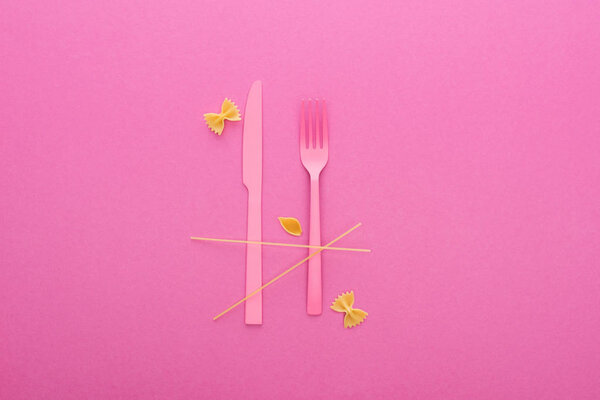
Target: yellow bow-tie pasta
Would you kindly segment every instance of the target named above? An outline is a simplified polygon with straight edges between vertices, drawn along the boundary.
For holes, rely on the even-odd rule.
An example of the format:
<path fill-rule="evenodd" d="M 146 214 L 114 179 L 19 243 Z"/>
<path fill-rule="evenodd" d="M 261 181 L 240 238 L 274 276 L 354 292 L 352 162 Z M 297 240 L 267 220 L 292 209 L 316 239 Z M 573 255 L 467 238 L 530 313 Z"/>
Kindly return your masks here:
<path fill-rule="evenodd" d="M 330 308 L 335 311 L 340 312 L 345 312 L 346 314 L 344 318 L 344 328 L 351 328 L 359 324 L 364 321 L 368 314 L 368 313 L 364 311 L 359 309 L 353 308 L 354 300 L 354 295 L 353 290 L 342 294 L 335 299 Z"/>
<path fill-rule="evenodd" d="M 240 112 L 236 105 L 230 100 L 226 98 L 223 102 L 221 109 L 221 113 L 217 114 L 213 113 L 208 113 L 204 114 L 204 118 L 208 126 L 211 130 L 220 136 L 224 128 L 224 121 L 227 120 L 233 121 L 237 121 L 241 120 Z"/>

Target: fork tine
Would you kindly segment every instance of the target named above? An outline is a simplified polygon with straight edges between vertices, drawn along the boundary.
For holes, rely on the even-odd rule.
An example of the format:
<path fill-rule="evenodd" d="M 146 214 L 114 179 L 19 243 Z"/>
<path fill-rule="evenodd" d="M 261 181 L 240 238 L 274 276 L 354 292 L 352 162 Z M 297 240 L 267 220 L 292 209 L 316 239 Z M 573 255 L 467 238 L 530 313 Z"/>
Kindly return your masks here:
<path fill-rule="evenodd" d="M 313 128 L 314 130 L 313 119 L 313 103 L 311 99 L 309 99 L 308 104 L 308 121 L 309 127 L 308 132 L 309 138 L 308 143 L 308 147 L 309 149 L 314 148 L 314 135 Z"/>
<path fill-rule="evenodd" d="M 320 124 L 319 111 L 319 101 L 318 97 L 315 101 L 315 145 L 314 147 L 318 149 L 322 147 L 321 143 L 322 129 L 322 125 Z"/>
<path fill-rule="evenodd" d="M 324 99 L 323 98 L 321 102 L 322 104 L 322 148 L 328 149 L 328 124 L 327 119 L 326 104 Z"/>
<path fill-rule="evenodd" d="M 301 111 L 300 132 L 300 144 L 301 148 L 306 148 L 306 132 L 305 111 L 305 102 L 303 98 L 301 106 Z"/>

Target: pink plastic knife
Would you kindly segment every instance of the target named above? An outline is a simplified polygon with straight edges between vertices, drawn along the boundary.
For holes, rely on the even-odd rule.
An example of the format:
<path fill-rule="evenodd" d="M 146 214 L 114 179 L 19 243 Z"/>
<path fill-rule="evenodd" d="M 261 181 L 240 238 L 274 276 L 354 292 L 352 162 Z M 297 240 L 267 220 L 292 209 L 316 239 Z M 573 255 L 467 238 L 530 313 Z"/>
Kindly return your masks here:
<path fill-rule="evenodd" d="M 257 80 L 252 84 L 247 98 L 244 116 L 243 139 L 243 182 L 248 191 L 248 214 L 247 241 L 262 241 L 261 226 L 262 190 L 262 82 Z M 262 286 L 262 246 L 257 244 L 247 244 L 246 267 L 246 296 Z M 262 291 L 245 301 L 245 323 L 251 325 L 262 325 Z"/>

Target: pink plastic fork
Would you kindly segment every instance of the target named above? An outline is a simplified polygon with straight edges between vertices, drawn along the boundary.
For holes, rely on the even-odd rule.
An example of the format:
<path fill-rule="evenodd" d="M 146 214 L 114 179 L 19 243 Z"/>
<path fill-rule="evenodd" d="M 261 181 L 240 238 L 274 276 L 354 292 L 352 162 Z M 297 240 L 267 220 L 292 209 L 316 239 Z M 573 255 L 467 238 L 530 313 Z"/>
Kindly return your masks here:
<path fill-rule="evenodd" d="M 321 101 L 322 106 L 321 121 L 319 117 L 319 99 L 314 103 L 309 99 L 307 104 L 308 112 L 308 122 L 306 119 L 305 104 L 302 100 L 300 131 L 300 154 L 302 163 L 310 176 L 311 187 L 310 192 L 310 220 L 309 245 L 321 246 L 320 229 L 320 214 L 319 177 L 328 160 L 328 130 L 325 100 Z M 322 311 L 322 290 L 321 253 L 309 260 L 308 269 L 307 292 L 307 314 L 312 315 L 320 315 Z M 315 116 L 313 124 L 313 108 Z M 308 124 L 308 134 L 306 128 Z"/>

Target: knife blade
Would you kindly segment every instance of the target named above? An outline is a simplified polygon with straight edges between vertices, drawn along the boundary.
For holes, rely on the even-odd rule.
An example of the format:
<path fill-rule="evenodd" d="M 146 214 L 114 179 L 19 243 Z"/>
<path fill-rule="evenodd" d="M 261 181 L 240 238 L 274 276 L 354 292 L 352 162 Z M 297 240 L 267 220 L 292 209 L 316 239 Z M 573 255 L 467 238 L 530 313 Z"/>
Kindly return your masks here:
<path fill-rule="evenodd" d="M 245 107 L 243 133 L 243 153 L 242 157 L 243 177 L 243 183 L 246 187 L 248 192 L 248 212 L 247 241 L 262 241 L 261 225 L 262 195 L 262 81 L 255 81 L 250 88 Z M 258 244 L 247 244 L 246 261 L 246 296 L 262 286 L 262 246 Z M 245 323 L 249 325 L 262 325 L 262 291 L 245 302 Z"/>

